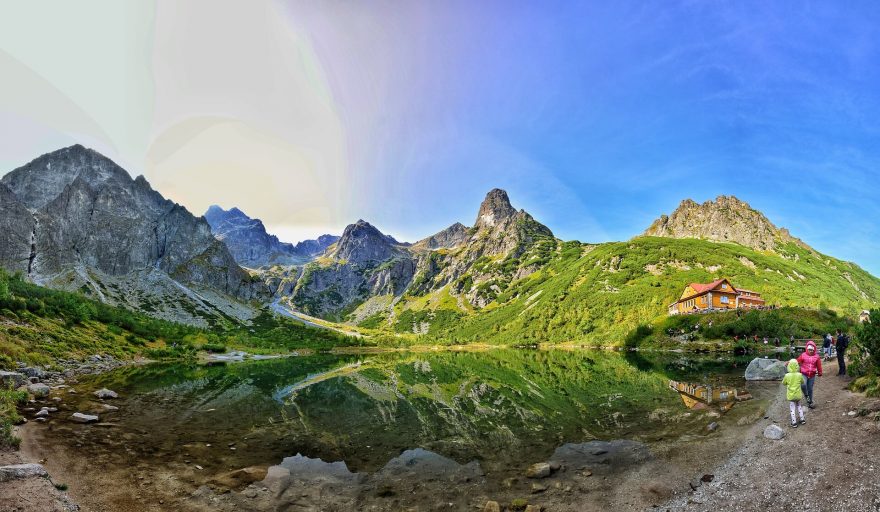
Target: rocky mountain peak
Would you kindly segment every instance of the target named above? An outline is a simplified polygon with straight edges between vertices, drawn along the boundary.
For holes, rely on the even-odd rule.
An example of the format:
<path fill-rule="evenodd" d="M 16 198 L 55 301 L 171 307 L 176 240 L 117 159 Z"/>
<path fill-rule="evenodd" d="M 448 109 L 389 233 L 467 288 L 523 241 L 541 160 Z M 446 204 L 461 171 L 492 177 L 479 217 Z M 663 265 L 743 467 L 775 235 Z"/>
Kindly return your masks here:
<path fill-rule="evenodd" d="M 37 283 L 72 290 L 87 290 L 100 300 L 135 307 L 149 303 L 152 312 L 158 316 L 199 323 L 205 320 L 192 311 L 215 311 L 215 307 L 195 297 L 213 294 L 218 304 L 237 299 L 251 300 L 267 291 L 237 265 L 226 246 L 212 236 L 207 222 L 190 214 L 185 208 L 166 199 L 152 189 L 144 177 L 133 178 L 115 162 L 95 151 L 76 145 L 43 155 L 0 179 L 7 194 L 0 194 L 0 248 L 0 266 L 21 271 Z M 180 295 L 195 309 L 178 306 Z M 173 294 L 175 300 L 164 300 Z"/>
<path fill-rule="evenodd" d="M 477 218 L 475 222 L 475 227 L 480 228 L 490 228 L 502 223 L 514 216 L 517 212 L 511 205 L 507 192 L 501 189 L 496 188 L 489 192 L 480 207 Z"/>
<path fill-rule="evenodd" d="M 715 200 L 708 200 L 701 204 L 686 198 L 671 215 L 661 215 L 642 235 L 676 238 L 692 238 L 735 243 L 762 251 L 774 251 L 779 243 L 792 242 L 807 247 L 803 242 L 791 236 L 787 230 L 778 228 L 760 212 L 754 209 L 747 203 L 734 196 L 719 195 Z"/>
<path fill-rule="evenodd" d="M 125 186 L 134 182 L 127 172 L 110 159 L 91 149 L 78 144 L 42 155 L 29 163 L 10 172 L 0 180 L 25 204 L 32 209 L 41 208 L 60 195 L 66 187 L 79 177 L 92 188 L 98 188 L 112 181 Z"/>
<path fill-rule="evenodd" d="M 447 228 L 412 245 L 415 250 L 426 250 L 451 249 L 463 245 L 469 238 L 469 228 L 458 222 L 457 222 Z"/>
<path fill-rule="evenodd" d="M 383 233 L 366 221 L 361 219 L 346 227 L 342 235 L 327 256 L 357 264 L 364 264 L 381 262 L 395 256 L 400 252 L 395 239 Z"/>

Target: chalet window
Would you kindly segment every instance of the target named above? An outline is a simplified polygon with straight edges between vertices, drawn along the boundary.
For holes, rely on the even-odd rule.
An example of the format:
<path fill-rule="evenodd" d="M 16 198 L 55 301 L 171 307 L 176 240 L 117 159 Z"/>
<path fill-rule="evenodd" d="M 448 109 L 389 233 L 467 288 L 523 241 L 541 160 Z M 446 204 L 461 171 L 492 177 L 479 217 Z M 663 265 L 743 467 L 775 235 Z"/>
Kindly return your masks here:
<path fill-rule="evenodd" d="M 723 289 L 727 289 L 727 285 L 726 283 L 722 283 L 721 288 Z"/>
<path fill-rule="evenodd" d="M 721 303 L 726 304 L 730 303 L 729 302 L 729 297 L 727 296 L 721 296 Z"/>

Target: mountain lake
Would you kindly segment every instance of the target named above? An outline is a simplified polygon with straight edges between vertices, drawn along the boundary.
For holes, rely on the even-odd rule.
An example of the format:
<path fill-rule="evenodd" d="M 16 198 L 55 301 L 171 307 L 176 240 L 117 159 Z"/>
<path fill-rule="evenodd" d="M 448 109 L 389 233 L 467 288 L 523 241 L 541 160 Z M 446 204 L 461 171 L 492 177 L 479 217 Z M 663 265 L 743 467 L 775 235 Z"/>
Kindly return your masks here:
<path fill-rule="evenodd" d="M 479 510 L 490 499 L 512 508 L 532 503 L 554 510 L 634 510 L 655 505 L 697 480 L 736 445 L 762 415 L 778 389 L 777 384 L 747 383 L 742 374 L 749 360 L 730 356 L 585 350 L 489 349 L 485 350 L 388 352 L 364 354 L 315 354 L 267 360 L 202 364 L 155 364 L 126 367 L 105 374 L 82 376 L 69 388 L 55 389 L 45 402 L 60 408 L 46 424 L 28 423 L 23 449 L 45 462 L 57 483 L 65 483 L 84 510 L 269 510 Z M 78 424 L 67 419 L 76 411 L 100 416 L 98 423 Z M 99 400 L 92 393 L 104 387 L 119 393 L 118 399 Z"/>

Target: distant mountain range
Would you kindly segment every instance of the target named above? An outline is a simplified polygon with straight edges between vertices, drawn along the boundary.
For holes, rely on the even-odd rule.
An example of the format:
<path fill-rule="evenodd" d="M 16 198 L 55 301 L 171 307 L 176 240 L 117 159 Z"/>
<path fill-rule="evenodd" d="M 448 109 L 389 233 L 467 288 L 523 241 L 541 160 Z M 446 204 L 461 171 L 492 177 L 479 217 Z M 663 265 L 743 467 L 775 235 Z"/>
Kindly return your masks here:
<path fill-rule="evenodd" d="M 292 265 L 305 263 L 322 254 L 329 246 L 337 241 L 340 237 L 332 235 L 322 235 L 318 239 L 302 241 L 295 245 L 279 241 L 277 236 L 268 234 L 261 220 L 251 218 L 234 206 L 229 211 L 213 204 L 204 215 L 215 236 L 226 244 L 236 261 L 245 267 L 256 267 L 276 265 Z"/>
<path fill-rule="evenodd" d="M 79 145 L 44 155 L 0 179 L 0 265 L 21 272 L 38 284 L 75 291 L 161 317 L 198 324 L 246 320 L 270 304 L 376 331 L 432 335 L 451 341 L 513 342 L 594 340 L 621 335 L 635 325 L 663 315 L 684 284 L 727 277 L 740 286 L 760 291 L 769 303 L 830 307 L 851 312 L 880 303 L 880 281 L 853 264 L 822 255 L 737 198 L 724 196 L 701 204 L 686 199 L 673 214 L 661 216 L 640 236 L 629 241 L 594 244 L 562 241 L 525 211 L 514 209 L 505 190 L 490 190 L 480 207 L 472 227 L 458 223 L 413 244 L 399 242 L 362 219 L 346 227 L 341 236 L 328 235 L 295 244 L 280 241 L 258 220 L 235 208 L 210 207 L 202 219 L 153 191 L 143 176 L 134 179 L 109 159 Z"/>

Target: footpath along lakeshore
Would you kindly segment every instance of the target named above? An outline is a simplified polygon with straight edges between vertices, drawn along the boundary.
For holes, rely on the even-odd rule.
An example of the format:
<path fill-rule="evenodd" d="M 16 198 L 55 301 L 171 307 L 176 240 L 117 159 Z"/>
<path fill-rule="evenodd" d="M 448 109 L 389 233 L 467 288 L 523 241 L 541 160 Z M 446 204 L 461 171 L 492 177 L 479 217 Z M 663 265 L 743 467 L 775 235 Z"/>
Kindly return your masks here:
<path fill-rule="evenodd" d="M 873 512 L 880 509 L 880 400 L 845 390 L 852 378 L 835 376 L 838 370 L 837 361 L 829 361 L 824 364 L 824 376 L 817 379 L 815 390 L 815 409 L 807 410 L 807 423 L 795 429 L 789 427 L 789 409 L 780 385 L 779 397 L 769 408 L 765 419 L 756 423 L 753 435 L 723 464 L 714 471 L 712 481 L 701 485 L 691 495 L 681 495 L 654 510 L 683 511 L 731 511 L 742 512 L 775 510 Z M 762 434 L 764 427 L 774 423 L 785 430 L 785 437 L 778 441 L 767 439 Z"/>

